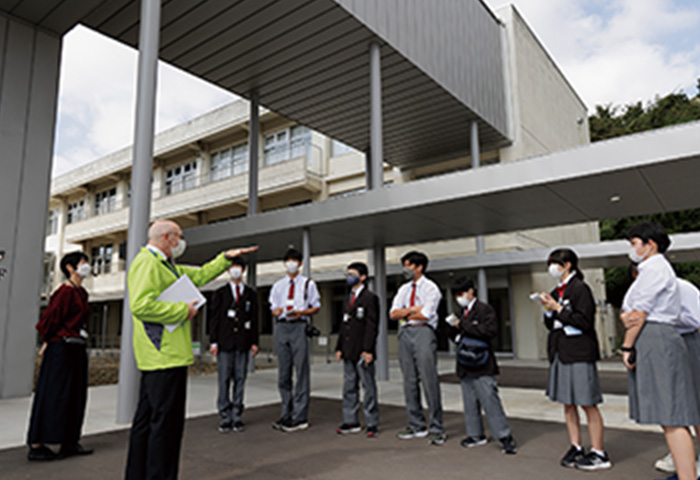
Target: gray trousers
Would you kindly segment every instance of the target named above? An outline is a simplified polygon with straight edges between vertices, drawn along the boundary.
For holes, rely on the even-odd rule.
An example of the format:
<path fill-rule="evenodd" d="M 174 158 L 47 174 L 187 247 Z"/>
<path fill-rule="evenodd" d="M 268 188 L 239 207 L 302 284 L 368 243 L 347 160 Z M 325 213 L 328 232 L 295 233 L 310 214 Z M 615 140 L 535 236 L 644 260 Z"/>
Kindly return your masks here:
<path fill-rule="evenodd" d="M 507 421 L 498 391 L 496 376 L 487 375 L 478 377 L 463 377 L 461 381 L 466 431 L 468 436 L 476 437 L 485 436 L 482 420 L 481 409 L 482 407 L 492 434 L 497 439 L 501 439 L 512 434 Z"/>
<path fill-rule="evenodd" d="M 227 423 L 233 423 L 241 421 L 241 417 L 244 407 L 243 403 L 244 397 L 244 386 L 248 369 L 249 351 L 219 351 L 217 356 L 218 376 L 218 393 L 217 406 L 222 424 Z M 233 379 L 233 399 L 231 402 L 230 393 L 230 384 Z"/>
<path fill-rule="evenodd" d="M 274 342 L 278 360 L 278 388 L 281 398 L 281 418 L 297 421 L 307 421 L 308 417 L 310 382 L 309 351 L 308 340 L 305 332 L 306 322 L 289 323 L 280 322 L 275 325 Z M 296 387 L 293 393 L 292 386 L 293 367 L 296 374 Z"/>
<path fill-rule="evenodd" d="M 359 424 L 358 412 L 359 410 L 359 382 L 361 381 L 364 392 L 364 397 L 363 410 L 366 424 L 369 428 L 378 426 L 379 417 L 375 376 L 375 367 L 373 362 L 369 365 L 359 364 L 355 362 L 344 360 L 344 378 L 342 407 L 343 423 L 348 424 Z"/>
<path fill-rule="evenodd" d="M 409 427 L 415 430 L 421 430 L 426 428 L 426 422 L 421 402 L 421 393 L 420 384 L 422 384 L 428 406 L 430 419 L 429 432 L 434 433 L 443 433 L 445 430 L 442 419 L 441 393 L 437 369 L 437 344 L 435 334 L 431 327 L 401 327 L 398 334 L 399 348 L 399 358 L 403 379 L 404 394 L 407 411 Z"/>

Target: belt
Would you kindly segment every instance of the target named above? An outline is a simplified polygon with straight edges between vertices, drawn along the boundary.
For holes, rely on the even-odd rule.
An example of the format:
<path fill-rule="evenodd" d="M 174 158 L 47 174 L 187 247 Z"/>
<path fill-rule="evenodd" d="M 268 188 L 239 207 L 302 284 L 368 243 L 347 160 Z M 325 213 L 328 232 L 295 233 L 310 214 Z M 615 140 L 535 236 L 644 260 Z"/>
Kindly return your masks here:
<path fill-rule="evenodd" d="M 71 344 L 75 345 L 86 346 L 88 341 L 84 339 L 79 337 L 62 337 L 63 342 L 67 344 Z"/>
<path fill-rule="evenodd" d="M 408 321 L 407 321 L 401 326 L 404 327 L 430 327 L 429 323 L 428 322 L 412 323 L 408 323 Z"/>
<path fill-rule="evenodd" d="M 291 324 L 296 323 L 307 323 L 307 322 L 306 318 L 302 318 L 289 320 L 284 318 L 279 318 L 279 316 L 276 320 L 276 323 L 287 323 Z"/>

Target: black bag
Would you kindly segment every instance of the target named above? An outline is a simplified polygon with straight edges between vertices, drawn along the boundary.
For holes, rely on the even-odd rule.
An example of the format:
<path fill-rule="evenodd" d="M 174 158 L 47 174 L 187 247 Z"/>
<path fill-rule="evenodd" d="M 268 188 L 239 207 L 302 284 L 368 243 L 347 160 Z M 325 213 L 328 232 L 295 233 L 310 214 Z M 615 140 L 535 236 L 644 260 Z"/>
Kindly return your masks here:
<path fill-rule="evenodd" d="M 483 341 L 467 337 L 464 337 L 460 339 L 457 350 L 457 360 L 463 366 L 472 368 L 484 366 L 489 361 L 489 347 L 487 343 Z"/>

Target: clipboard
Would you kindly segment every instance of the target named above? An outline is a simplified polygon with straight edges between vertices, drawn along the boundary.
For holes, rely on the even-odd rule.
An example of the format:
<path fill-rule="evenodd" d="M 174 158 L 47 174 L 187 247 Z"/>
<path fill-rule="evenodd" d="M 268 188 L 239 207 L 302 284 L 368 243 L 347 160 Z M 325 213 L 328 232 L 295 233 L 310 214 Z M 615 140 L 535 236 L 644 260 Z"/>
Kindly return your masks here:
<path fill-rule="evenodd" d="M 190 278 L 186 275 L 182 275 L 179 279 L 172 284 L 160 294 L 156 300 L 159 301 L 176 303 L 183 302 L 189 303 L 196 300 L 195 308 L 199 309 L 206 304 L 206 299 L 192 282 Z M 165 329 L 172 333 L 185 321 L 174 324 L 164 324 Z"/>

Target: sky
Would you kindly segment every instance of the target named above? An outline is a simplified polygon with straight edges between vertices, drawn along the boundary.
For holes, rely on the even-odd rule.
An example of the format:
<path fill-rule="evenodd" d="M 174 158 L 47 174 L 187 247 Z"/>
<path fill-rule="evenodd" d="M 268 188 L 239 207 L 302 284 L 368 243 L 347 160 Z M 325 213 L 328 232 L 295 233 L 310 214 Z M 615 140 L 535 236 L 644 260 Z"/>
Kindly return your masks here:
<path fill-rule="evenodd" d="M 598 105 L 623 105 L 681 91 L 694 95 L 700 72 L 700 0 L 483 0 L 494 9 L 507 3 L 514 4 L 591 111 Z M 133 139 L 137 55 L 135 50 L 79 25 L 64 37 L 53 169 L 54 177 L 130 145 Z M 177 69 L 161 63 L 158 76 L 156 131 L 162 131 L 234 100 L 236 96 Z"/>

